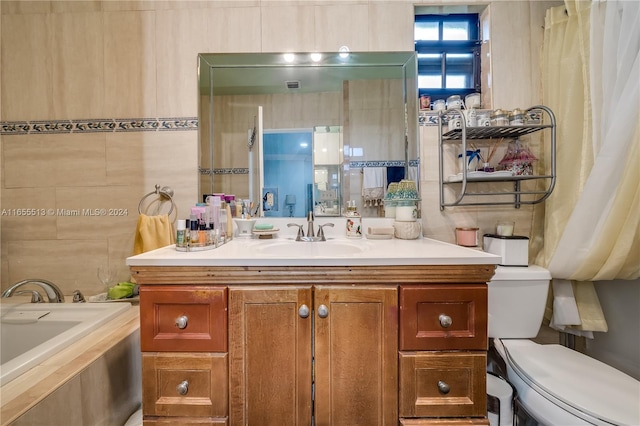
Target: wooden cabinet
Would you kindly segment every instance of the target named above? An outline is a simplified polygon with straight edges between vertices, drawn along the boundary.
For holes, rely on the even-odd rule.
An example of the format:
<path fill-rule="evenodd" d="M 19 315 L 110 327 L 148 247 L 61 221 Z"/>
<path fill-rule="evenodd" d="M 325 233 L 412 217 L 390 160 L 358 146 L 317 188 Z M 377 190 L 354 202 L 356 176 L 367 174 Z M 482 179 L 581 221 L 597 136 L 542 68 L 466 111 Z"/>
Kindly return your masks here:
<path fill-rule="evenodd" d="M 385 425 L 397 424 L 397 288 L 392 286 L 374 288 L 333 286 L 269 287 L 258 286 L 231 288 L 229 292 L 230 368 L 230 424 L 289 425 L 312 425 L 312 414 L 316 425 Z"/>
<path fill-rule="evenodd" d="M 140 336 L 142 352 L 143 418 L 145 426 L 165 424 L 199 424 L 226 425 L 228 421 L 227 296 L 227 287 L 194 285 L 168 285 L 148 286 L 140 285 Z"/>
<path fill-rule="evenodd" d="M 438 418 L 441 423 L 445 417 L 455 422 L 462 417 L 485 421 L 486 413 L 486 361 L 487 339 L 487 284 L 456 284 L 448 285 L 426 284 L 415 286 L 400 286 L 400 342 L 399 365 L 400 373 L 399 414 L 402 419 L 423 418 L 427 423 L 402 423 L 407 424 L 430 424 L 431 418 Z"/>
<path fill-rule="evenodd" d="M 141 342 L 143 353 L 143 409 L 145 426 L 167 424 L 289 425 L 352 426 L 389 425 L 486 425 L 486 283 L 494 272 L 494 265 L 390 266 L 379 265 L 340 267 L 131 267 L 141 290 Z"/>
<path fill-rule="evenodd" d="M 397 285 L 377 287 L 364 286 L 358 287 L 316 286 L 314 307 L 315 315 L 315 407 L 316 425 L 396 425 L 398 420 L 397 405 Z"/>
<path fill-rule="evenodd" d="M 311 425 L 312 405 L 312 293 L 311 286 L 250 286 L 231 288 L 229 292 L 230 382 L 230 421 L 232 425 Z"/>

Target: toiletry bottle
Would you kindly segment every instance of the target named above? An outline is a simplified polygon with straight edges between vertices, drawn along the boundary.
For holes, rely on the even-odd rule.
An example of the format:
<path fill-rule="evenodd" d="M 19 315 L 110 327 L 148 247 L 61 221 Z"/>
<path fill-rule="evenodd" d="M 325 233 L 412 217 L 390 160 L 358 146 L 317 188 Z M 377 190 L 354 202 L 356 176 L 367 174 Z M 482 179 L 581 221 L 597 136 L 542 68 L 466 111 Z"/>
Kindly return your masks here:
<path fill-rule="evenodd" d="M 355 204 L 355 200 L 351 201 L 348 201 L 346 216 L 346 236 L 349 238 L 362 238 L 362 228 L 361 217 L 359 213 L 357 212 L 357 208 Z"/>
<path fill-rule="evenodd" d="M 226 203 L 220 199 L 219 205 L 216 212 L 217 216 L 215 219 L 217 225 L 216 230 L 219 231 L 219 237 L 220 243 L 224 243 L 226 239 L 227 221 Z"/>
<path fill-rule="evenodd" d="M 176 247 L 185 247 L 186 242 L 185 238 L 186 228 L 186 221 L 184 220 L 178 220 L 177 222 L 176 233 Z"/>
<path fill-rule="evenodd" d="M 232 212 L 231 207 L 228 203 L 225 207 L 226 213 L 226 229 L 225 242 L 232 239 L 233 237 L 233 227 Z"/>
<path fill-rule="evenodd" d="M 213 226 L 211 228 L 216 229 L 220 228 L 220 216 L 221 198 L 217 196 L 212 197 L 211 211 Z"/>
<path fill-rule="evenodd" d="M 191 214 L 190 217 L 190 245 L 193 246 L 197 245 L 199 241 L 199 234 L 198 229 L 199 225 L 197 217 L 195 214 Z"/>

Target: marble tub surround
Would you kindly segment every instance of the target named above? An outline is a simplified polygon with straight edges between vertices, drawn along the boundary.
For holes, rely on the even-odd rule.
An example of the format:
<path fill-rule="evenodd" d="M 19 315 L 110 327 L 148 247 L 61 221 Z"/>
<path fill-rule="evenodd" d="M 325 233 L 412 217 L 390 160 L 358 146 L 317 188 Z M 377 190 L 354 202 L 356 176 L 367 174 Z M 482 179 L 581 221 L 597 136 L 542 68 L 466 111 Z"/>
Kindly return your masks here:
<path fill-rule="evenodd" d="M 87 426 L 98 424 L 124 424 L 129 415 L 137 409 L 141 400 L 141 391 L 139 341 L 139 308 L 133 305 L 130 310 L 109 322 L 29 371 L 0 388 L 0 425 L 26 425 L 41 424 L 45 419 L 48 426 L 64 425 Z"/>

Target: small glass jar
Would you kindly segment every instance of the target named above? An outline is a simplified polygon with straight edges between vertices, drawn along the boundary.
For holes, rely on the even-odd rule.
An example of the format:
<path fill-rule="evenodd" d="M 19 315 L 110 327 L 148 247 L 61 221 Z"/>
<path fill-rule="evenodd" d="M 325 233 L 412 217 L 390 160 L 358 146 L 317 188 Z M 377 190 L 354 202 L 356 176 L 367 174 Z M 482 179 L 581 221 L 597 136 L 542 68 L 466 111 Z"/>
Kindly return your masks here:
<path fill-rule="evenodd" d="M 442 99 L 438 99 L 433 102 L 433 110 L 438 111 L 442 111 L 446 109 L 446 105 L 444 100 Z"/>
<path fill-rule="evenodd" d="M 479 111 L 477 114 L 477 126 L 480 127 L 487 127 L 491 126 L 491 112 L 489 111 Z"/>
<path fill-rule="evenodd" d="M 517 108 L 513 110 L 509 116 L 509 125 L 514 126 L 521 126 L 525 124 L 525 115 L 523 111 Z"/>
<path fill-rule="evenodd" d="M 447 100 L 446 105 L 447 109 L 459 109 L 463 107 L 463 102 L 460 96 L 458 95 L 452 95 L 447 98 Z"/>
<path fill-rule="evenodd" d="M 507 113 L 500 109 L 496 109 L 491 117 L 491 125 L 494 126 L 507 126 L 509 125 L 509 121 Z"/>

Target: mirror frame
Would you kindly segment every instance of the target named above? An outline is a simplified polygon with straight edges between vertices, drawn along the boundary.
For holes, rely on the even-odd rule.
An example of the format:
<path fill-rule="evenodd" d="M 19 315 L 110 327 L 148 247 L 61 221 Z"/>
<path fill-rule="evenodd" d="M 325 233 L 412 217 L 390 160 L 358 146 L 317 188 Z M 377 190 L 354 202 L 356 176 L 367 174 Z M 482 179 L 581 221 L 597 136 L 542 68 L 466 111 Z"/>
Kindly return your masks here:
<path fill-rule="evenodd" d="M 223 86 L 214 79 L 214 73 L 223 69 L 249 69 L 258 70 L 264 68 L 325 68 L 348 67 L 365 73 L 373 68 L 390 67 L 396 71 L 401 70 L 404 82 L 403 89 L 403 99 L 405 112 L 404 123 L 404 158 L 405 176 L 408 176 L 409 165 L 419 166 L 420 161 L 418 135 L 418 101 L 417 60 L 415 51 L 408 52 L 355 52 L 341 53 L 336 52 L 320 53 L 322 59 L 317 62 L 311 59 L 311 52 L 294 52 L 296 62 L 287 62 L 284 53 L 202 53 L 198 55 L 198 117 L 199 121 L 198 132 L 198 189 L 200 195 L 213 193 L 216 171 L 214 167 L 214 95 L 219 93 Z M 345 156 L 342 184 L 343 204 L 350 199 L 348 155 Z M 415 154 L 415 160 L 410 159 L 410 151 Z M 375 162 L 365 162 L 369 166 L 376 166 Z M 204 102 L 209 102 L 204 109 Z M 208 181 L 203 176 L 209 176 Z M 202 115 L 206 110 L 206 116 Z"/>

